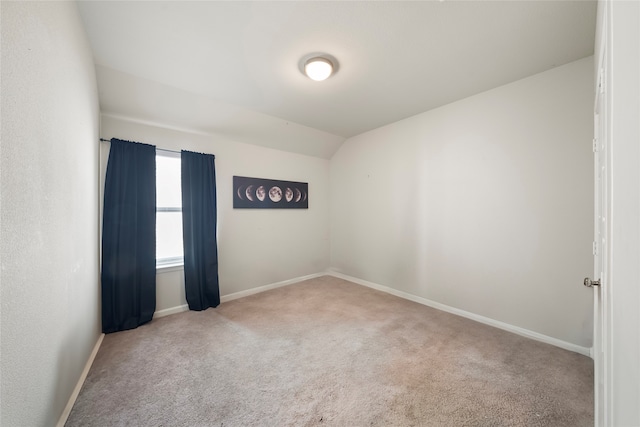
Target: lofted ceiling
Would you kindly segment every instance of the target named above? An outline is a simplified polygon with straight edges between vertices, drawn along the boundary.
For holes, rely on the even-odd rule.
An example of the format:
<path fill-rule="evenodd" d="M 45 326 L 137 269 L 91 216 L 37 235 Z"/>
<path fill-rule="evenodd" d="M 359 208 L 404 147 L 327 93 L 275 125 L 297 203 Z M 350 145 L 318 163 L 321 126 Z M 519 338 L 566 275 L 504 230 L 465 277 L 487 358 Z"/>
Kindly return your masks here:
<path fill-rule="evenodd" d="M 596 2 L 583 0 L 529 1 L 435 1 L 81 1 L 78 5 L 95 58 L 102 112 L 214 135 L 221 135 L 240 141 L 329 159 L 346 138 L 593 54 L 595 34 Z M 299 61 L 312 52 L 326 52 L 339 60 L 339 72 L 324 82 L 314 82 L 300 72 Z"/>

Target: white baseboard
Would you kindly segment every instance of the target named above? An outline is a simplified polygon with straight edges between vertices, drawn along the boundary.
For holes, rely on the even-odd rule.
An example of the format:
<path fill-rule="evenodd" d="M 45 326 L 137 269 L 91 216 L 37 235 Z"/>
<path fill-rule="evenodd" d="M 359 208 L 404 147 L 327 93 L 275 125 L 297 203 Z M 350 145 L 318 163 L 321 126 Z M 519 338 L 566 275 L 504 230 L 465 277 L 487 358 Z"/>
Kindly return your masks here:
<path fill-rule="evenodd" d="M 88 360 L 74 389 L 65 408 L 64 409 L 56 425 L 58 427 L 64 427 L 65 423 L 66 423 L 72 409 L 84 383 L 100 347 L 105 335 L 104 333 L 101 333 L 90 355 Z"/>
<path fill-rule="evenodd" d="M 250 289 L 222 296 L 221 297 L 221 303 L 230 301 L 247 296 L 263 292 L 269 290 L 293 284 L 318 277 L 326 275 L 326 273 L 322 272 L 295 278 Z M 188 304 L 177 306 L 161 310 L 155 312 L 153 318 L 159 318 L 182 312 L 189 311 Z"/>
<path fill-rule="evenodd" d="M 457 315 L 529 338 L 549 344 L 593 358 L 593 348 L 586 348 L 535 332 L 449 306 L 388 287 L 354 277 L 334 271 L 329 271 L 295 278 L 242 291 L 226 295 L 221 297 L 221 302 L 226 302 L 265 291 L 298 283 L 307 280 L 327 275 L 339 278 L 427 306 Z M 70 398 L 56 426 L 64 427 L 104 338 L 105 334 L 101 333 L 86 364 Z M 154 312 L 154 318 L 162 317 L 181 312 L 188 311 L 188 304 L 178 306 Z"/>
<path fill-rule="evenodd" d="M 330 270 L 326 274 L 371 288 L 421 304 L 463 317 L 504 330 L 529 338 L 552 345 L 587 356 L 592 357 L 592 352 L 591 348 L 583 347 L 535 332 L 499 321 L 449 306 L 388 287 Z"/>
<path fill-rule="evenodd" d="M 158 318 L 182 312 L 188 311 L 189 309 L 187 304 L 169 308 L 157 311 L 154 313 L 153 318 Z"/>
<path fill-rule="evenodd" d="M 226 302 L 247 296 L 263 292 L 269 290 L 301 282 L 307 280 L 327 275 L 323 272 L 295 278 L 279 282 L 258 287 L 226 295 L 221 297 L 221 301 L 222 303 Z"/>
<path fill-rule="evenodd" d="M 254 288 L 222 296 L 221 303 L 248 296 L 322 276 L 329 275 L 336 277 L 424 305 L 457 315 L 529 338 L 584 355 L 593 358 L 593 349 L 580 346 L 535 332 L 486 317 L 459 309 L 385 286 L 334 271 L 328 271 L 295 278 Z M 188 311 L 188 304 L 178 306 L 158 311 L 154 314 L 154 318 L 162 317 L 181 312 Z"/>

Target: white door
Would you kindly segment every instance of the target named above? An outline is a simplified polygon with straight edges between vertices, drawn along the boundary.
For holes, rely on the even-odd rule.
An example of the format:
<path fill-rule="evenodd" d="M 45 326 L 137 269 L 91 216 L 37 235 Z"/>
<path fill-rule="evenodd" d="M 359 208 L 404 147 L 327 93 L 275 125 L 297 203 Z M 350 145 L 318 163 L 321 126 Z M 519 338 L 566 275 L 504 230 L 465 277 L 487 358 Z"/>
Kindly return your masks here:
<path fill-rule="evenodd" d="M 594 120 L 594 139 L 593 143 L 594 155 L 595 200 L 594 225 L 594 245 L 593 249 L 594 261 L 593 282 L 589 279 L 585 279 L 585 285 L 596 284 L 592 287 L 594 294 L 594 340 L 593 345 L 594 371 L 595 423 L 596 427 L 601 427 L 610 425 L 611 418 L 610 389 L 607 385 L 611 376 L 610 361 L 611 292 L 608 285 L 609 261 L 609 225 L 610 211 L 609 177 L 610 169 L 608 164 L 609 160 L 608 122 L 609 112 L 606 78 L 607 62 L 606 39 L 606 28 L 601 29 L 600 51 L 596 59 L 598 61 L 597 72 Z M 602 19 L 604 26 L 606 27 L 606 19 Z"/>
<path fill-rule="evenodd" d="M 595 56 L 600 86 L 596 91 L 597 154 L 595 154 L 596 174 L 596 240 L 598 245 L 594 271 L 603 285 L 596 289 L 594 359 L 596 370 L 596 425 L 609 427 L 628 426 L 640 427 L 640 262 L 640 169 L 638 163 L 640 156 L 640 130 L 638 119 L 640 115 L 640 1 L 599 0 L 598 4 L 597 31 Z"/>

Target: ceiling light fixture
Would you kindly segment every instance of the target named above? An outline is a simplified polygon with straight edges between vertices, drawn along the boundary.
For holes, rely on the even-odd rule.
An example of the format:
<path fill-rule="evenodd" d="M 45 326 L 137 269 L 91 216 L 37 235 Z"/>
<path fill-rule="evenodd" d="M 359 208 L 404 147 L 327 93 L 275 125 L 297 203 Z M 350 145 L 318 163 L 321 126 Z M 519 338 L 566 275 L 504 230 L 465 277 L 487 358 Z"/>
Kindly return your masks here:
<path fill-rule="evenodd" d="M 304 74 L 310 78 L 315 81 L 321 81 L 325 80 L 331 76 L 334 72 L 336 68 L 333 61 L 325 56 L 314 56 L 304 62 Z"/>

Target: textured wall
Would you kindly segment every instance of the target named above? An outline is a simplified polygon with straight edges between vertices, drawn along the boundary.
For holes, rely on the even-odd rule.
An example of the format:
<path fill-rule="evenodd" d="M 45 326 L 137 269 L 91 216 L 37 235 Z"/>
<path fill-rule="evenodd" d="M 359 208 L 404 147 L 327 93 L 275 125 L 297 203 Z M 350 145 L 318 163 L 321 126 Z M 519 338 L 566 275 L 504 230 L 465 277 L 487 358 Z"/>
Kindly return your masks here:
<path fill-rule="evenodd" d="M 587 58 L 348 139 L 331 160 L 331 266 L 337 271 L 584 347 L 591 346 L 592 324 L 592 293 L 581 286 L 581 279 L 592 272 L 593 207 L 592 124 L 593 83 L 592 58 Z"/>
<path fill-rule="evenodd" d="M 2 2 L 1 87 L 2 94 L 1 165 L 1 359 L 1 426 L 52 426 L 57 422 L 79 378 L 99 335 L 98 274 L 98 104 L 92 56 L 74 2 Z"/>
<path fill-rule="evenodd" d="M 153 144 L 160 148 L 179 150 L 183 149 L 214 154 L 216 158 L 219 266 L 220 290 L 222 296 L 323 271 L 329 267 L 329 160 L 280 151 L 233 141 L 224 138 L 201 135 L 104 116 L 101 123 L 101 136 L 106 139 L 114 137 Z M 309 183 L 309 209 L 258 210 L 254 209 L 232 209 L 232 179 L 234 175 L 305 182 Z M 183 272 L 182 270 L 158 274 L 157 285 L 157 311 L 185 304 Z M 103 170 L 108 156 L 108 142 L 102 145 L 101 161 Z"/>

